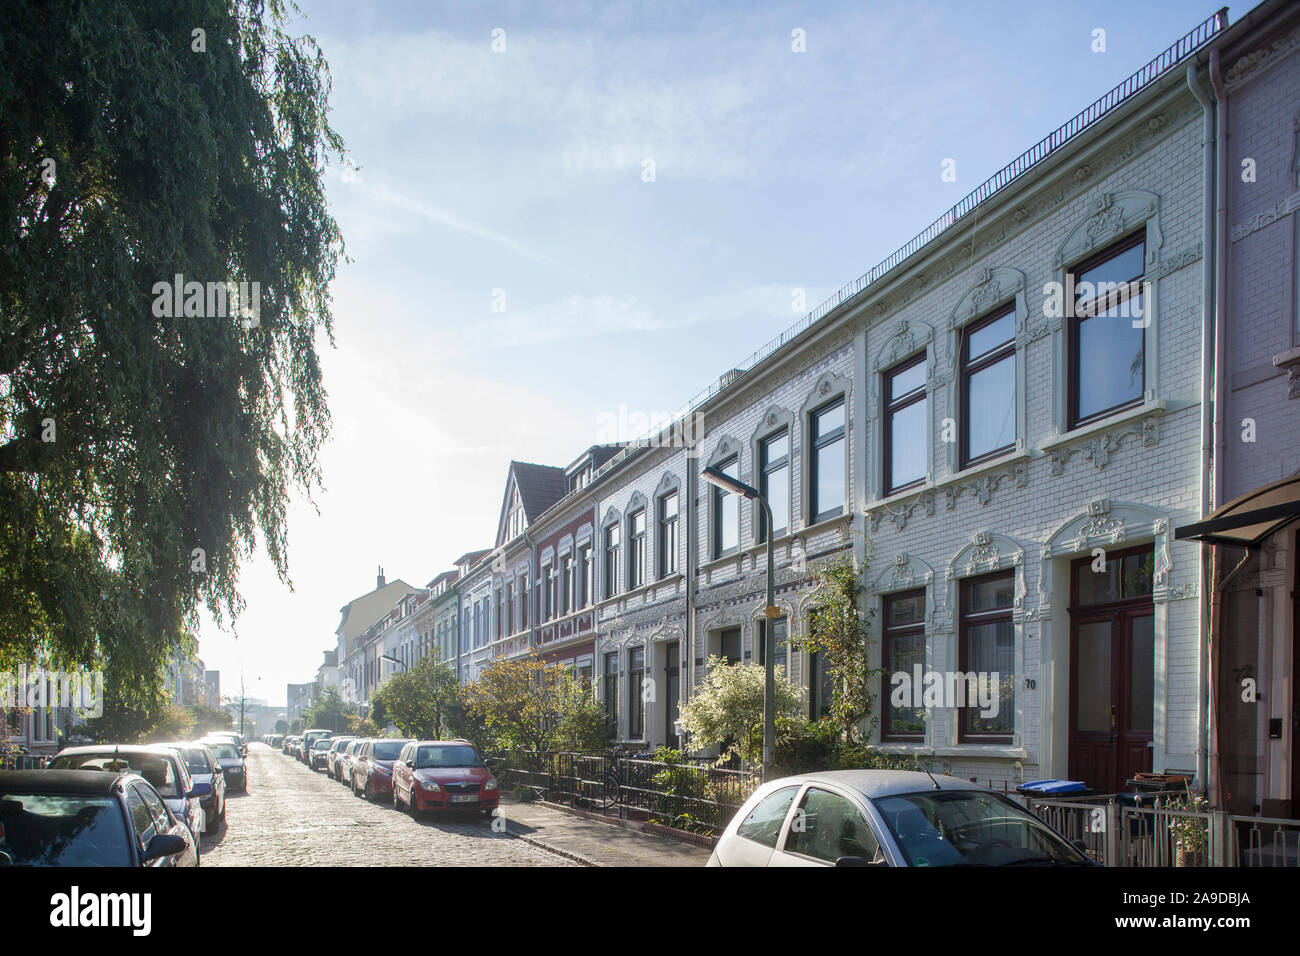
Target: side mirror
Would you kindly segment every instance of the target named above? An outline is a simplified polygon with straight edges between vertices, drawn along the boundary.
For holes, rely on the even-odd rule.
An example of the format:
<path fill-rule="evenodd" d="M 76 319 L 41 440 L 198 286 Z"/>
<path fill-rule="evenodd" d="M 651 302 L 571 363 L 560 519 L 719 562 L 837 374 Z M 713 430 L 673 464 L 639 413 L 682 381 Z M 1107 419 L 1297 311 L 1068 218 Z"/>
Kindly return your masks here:
<path fill-rule="evenodd" d="M 871 866 L 870 862 L 860 856 L 841 856 L 836 859 L 834 863 L 834 867 L 862 867 Z"/>
<path fill-rule="evenodd" d="M 193 785 L 189 796 L 201 799 L 211 796 L 212 792 L 212 787 L 211 783 L 201 782 Z"/>
<path fill-rule="evenodd" d="M 170 834 L 158 834 L 151 840 L 142 857 L 142 861 L 147 863 L 162 858 L 176 855 L 181 853 L 188 847 L 184 838 L 178 835 Z"/>

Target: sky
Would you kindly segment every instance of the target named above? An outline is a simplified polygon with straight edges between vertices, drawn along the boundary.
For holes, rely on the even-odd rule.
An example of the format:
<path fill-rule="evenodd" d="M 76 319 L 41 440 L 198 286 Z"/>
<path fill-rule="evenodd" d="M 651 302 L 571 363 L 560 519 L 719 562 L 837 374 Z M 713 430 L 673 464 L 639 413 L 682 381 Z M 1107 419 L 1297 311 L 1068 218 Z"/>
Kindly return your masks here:
<path fill-rule="evenodd" d="M 348 161 L 328 168 L 327 194 L 348 254 L 332 287 L 336 345 L 321 356 L 335 430 L 320 459 L 326 487 L 309 502 L 299 496 L 289 511 L 289 589 L 261 553 L 245 561 L 239 583 L 247 607 L 231 630 L 202 621 L 199 654 L 233 694 L 242 674 L 248 695 L 283 704 L 286 683 L 310 681 L 334 639 L 341 606 L 375 587 L 376 571 L 421 587 L 464 553 L 492 545 L 510 459 L 565 465 L 608 435 L 609 423 L 673 412 L 833 293 L 887 257 L 989 176 L 1210 16 L 1215 6 L 1186 0 L 1017 2 L 729 3 L 486 3 L 300 0 L 289 32 L 316 38 L 333 73 L 331 123 L 347 143 Z"/>

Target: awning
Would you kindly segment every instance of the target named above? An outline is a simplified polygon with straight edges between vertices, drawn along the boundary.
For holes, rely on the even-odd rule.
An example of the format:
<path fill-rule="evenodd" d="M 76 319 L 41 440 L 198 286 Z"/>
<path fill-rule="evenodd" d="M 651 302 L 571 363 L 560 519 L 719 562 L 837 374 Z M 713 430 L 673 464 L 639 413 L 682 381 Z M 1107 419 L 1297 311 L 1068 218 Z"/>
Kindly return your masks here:
<path fill-rule="evenodd" d="M 1218 545 L 1249 547 L 1258 546 L 1269 536 L 1300 519 L 1300 475 L 1295 475 L 1262 487 L 1239 497 L 1219 507 L 1208 517 L 1198 522 L 1174 529 L 1175 540 L 1196 540 Z"/>

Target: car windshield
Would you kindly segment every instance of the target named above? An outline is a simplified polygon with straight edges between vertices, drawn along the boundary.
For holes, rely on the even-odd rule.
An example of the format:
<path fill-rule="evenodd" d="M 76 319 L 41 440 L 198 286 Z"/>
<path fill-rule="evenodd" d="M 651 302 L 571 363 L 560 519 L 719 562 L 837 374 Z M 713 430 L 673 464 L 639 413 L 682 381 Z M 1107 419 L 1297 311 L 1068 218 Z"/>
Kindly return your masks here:
<path fill-rule="evenodd" d="M 206 756 L 202 750 L 195 748 L 179 748 L 187 761 L 188 768 L 191 774 L 206 774 L 211 772 Z"/>
<path fill-rule="evenodd" d="M 874 802 L 911 866 L 972 865 L 1085 865 L 1084 857 L 1035 816 L 997 794 L 971 790 L 932 791 L 881 798 Z"/>
<path fill-rule="evenodd" d="M 129 769 L 138 773 L 153 786 L 163 798 L 172 798 L 180 796 L 177 784 L 176 769 L 170 758 L 164 755 L 134 753 L 122 754 L 112 751 L 62 755 L 53 758 L 48 769 L 74 769 L 103 770 L 116 772 Z"/>
<path fill-rule="evenodd" d="M 474 748 L 470 746 L 458 745 L 460 746 L 428 746 L 418 748 L 415 765 L 416 769 L 423 768 L 480 767 L 485 765 Z"/>
<path fill-rule="evenodd" d="M 0 798 L 0 865 L 105 867 L 130 865 L 129 847 L 123 815 L 114 797 L 98 796 L 1 793 Z"/>
<path fill-rule="evenodd" d="M 317 751 L 327 751 L 331 745 L 331 741 L 327 739 L 322 739 L 316 741 L 313 745 L 313 749 Z"/>
<path fill-rule="evenodd" d="M 378 741 L 374 744 L 372 757 L 377 760 L 396 760 L 402 750 L 408 741 L 400 740 L 392 741 Z"/>
<path fill-rule="evenodd" d="M 218 742 L 209 745 L 219 759 L 230 760 L 237 760 L 241 759 L 237 748 L 232 744 Z"/>

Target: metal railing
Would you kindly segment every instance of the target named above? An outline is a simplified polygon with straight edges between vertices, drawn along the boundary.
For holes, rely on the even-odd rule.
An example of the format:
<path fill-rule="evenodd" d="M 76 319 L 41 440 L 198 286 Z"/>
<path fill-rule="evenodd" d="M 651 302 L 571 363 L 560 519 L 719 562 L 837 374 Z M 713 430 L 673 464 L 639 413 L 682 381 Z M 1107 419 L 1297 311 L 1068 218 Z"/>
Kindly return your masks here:
<path fill-rule="evenodd" d="M 857 279 L 849 283 L 731 369 L 672 414 L 670 429 L 677 428 L 704 403 L 744 378 L 745 374 L 835 309 L 870 286 L 981 205 L 1115 111 L 1190 56 L 1227 26 L 1226 6 L 1203 21 L 1137 71 L 996 172 L 900 248 Z M 658 431 L 628 442 L 625 447 L 592 472 L 591 482 L 619 467 L 640 449 L 656 446 Z M 551 507 L 560 508 L 585 490 L 577 488 Z"/>
<path fill-rule="evenodd" d="M 34 754 L 0 754 L 0 769 L 7 770 L 22 770 L 45 769 L 49 760 L 49 756 Z"/>
<path fill-rule="evenodd" d="M 1187 809 L 1180 804 L 1146 807 L 1121 805 L 1114 794 L 1075 799 L 1021 798 L 1028 809 L 1071 841 L 1077 842 L 1092 859 L 1107 866 L 1130 868 L 1155 867 L 1300 867 L 1300 820 L 1236 815 L 1224 811 Z"/>
<path fill-rule="evenodd" d="M 649 821 L 693 833 L 717 836 L 760 783 L 758 771 L 725 769 L 706 762 L 676 763 L 612 754 L 587 754 L 567 752 L 544 754 L 518 752 L 490 757 L 488 762 L 505 790 L 521 788 L 542 799 L 593 812 Z"/>

